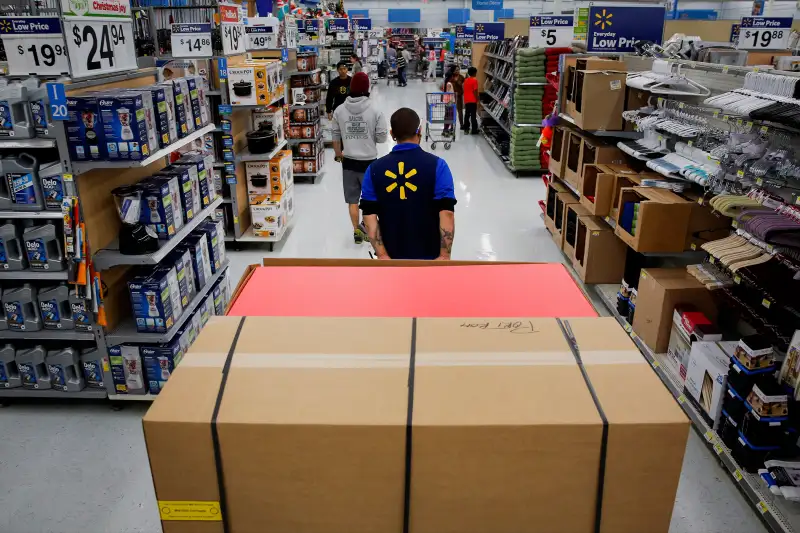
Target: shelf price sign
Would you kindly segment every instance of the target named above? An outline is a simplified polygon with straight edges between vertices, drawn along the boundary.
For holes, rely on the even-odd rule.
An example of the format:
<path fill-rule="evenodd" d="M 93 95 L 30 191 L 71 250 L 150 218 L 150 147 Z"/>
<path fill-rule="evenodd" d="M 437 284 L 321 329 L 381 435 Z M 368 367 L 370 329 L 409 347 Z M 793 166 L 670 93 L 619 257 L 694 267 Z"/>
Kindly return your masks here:
<path fill-rule="evenodd" d="M 793 19 L 790 17 L 745 17 L 741 19 L 737 48 L 748 50 L 767 50 L 786 49 L 791 32 Z"/>
<path fill-rule="evenodd" d="M 222 33 L 222 37 L 223 51 L 224 55 L 235 55 L 245 53 L 247 48 L 246 44 L 245 25 L 241 23 L 221 23 Z"/>
<path fill-rule="evenodd" d="M 247 25 L 245 29 L 247 38 L 247 49 L 250 50 L 271 49 L 275 49 L 279 48 L 278 43 L 278 35 L 273 26 L 251 26 Z"/>
<path fill-rule="evenodd" d="M 201 23 L 196 24 L 178 23 L 171 24 L 171 39 L 172 57 L 177 58 L 208 57 L 213 55 L 211 35 L 211 24 Z"/>
<path fill-rule="evenodd" d="M 130 5 L 128 0 L 106 0 L 102 2 L 83 0 L 61 0 L 64 19 L 66 44 L 70 56 L 73 78 L 80 78 L 105 73 L 118 72 L 138 69 L 132 25 Z"/>
<path fill-rule="evenodd" d="M 52 17 L 1 17 L 0 22 L 0 33 L 8 60 L 8 75 L 25 75 L 29 74 L 48 75 L 69 74 L 70 70 L 67 51 L 64 41 L 60 19 Z"/>
<path fill-rule="evenodd" d="M 500 40 L 504 38 L 505 31 L 503 22 L 497 23 L 475 23 L 474 28 L 474 42 L 488 42 Z"/>
<path fill-rule="evenodd" d="M 530 16 L 529 47 L 563 47 L 570 46 L 573 39 L 574 16 L 554 16 L 542 15 L 542 16 Z"/>

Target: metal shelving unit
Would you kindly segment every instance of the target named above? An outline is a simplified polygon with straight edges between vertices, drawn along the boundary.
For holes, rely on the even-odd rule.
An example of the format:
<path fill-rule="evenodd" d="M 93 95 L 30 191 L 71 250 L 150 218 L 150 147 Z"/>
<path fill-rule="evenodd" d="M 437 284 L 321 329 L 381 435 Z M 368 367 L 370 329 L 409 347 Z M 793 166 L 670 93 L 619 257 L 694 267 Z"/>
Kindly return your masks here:
<path fill-rule="evenodd" d="M 28 139 L 16 139 L 12 140 L 8 139 L 0 140 L 0 149 L 27 149 L 50 148 L 56 147 L 56 139 L 34 138 Z"/>
<path fill-rule="evenodd" d="M 644 135 L 640 132 L 624 131 L 616 131 L 594 130 L 580 130 L 599 137 L 611 137 L 631 139 L 638 139 Z M 574 126 L 577 126 L 574 120 L 564 113 L 560 113 L 559 118 L 564 121 L 569 123 Z"/>
<path fill-rule="evenodd" d="M 0 281 L 9 280 L 39 280 L 68 281 L 68 271 L 52 271 L 24 270 L 19 271 L 0 271 Z"/>
<path fill-rule="evenodd" d="M 87 388 L 77 392 L 67 392 L 51 389 L 29 389 L 21 387 L 6 389 L 0 389 L 0 398 L 7 398 L 11 399 L 18 398 L 38 398 L 61 399 L 106 399 L 108 395 L 105 389 Z"/>
<path fill-rule="evenodd" d="M 42 329 L 33 331 L 22 331 L 4 330 L 0 331 L 0 339 L 9 340 L 47 340 L 70 341 L 91 341 L 95 340 L 95 335 L 91 332 L 86 332 L 71 330 Z"/>
<path fill-rule="evenodd" d="M 56 220 L 63 219 L 61 212 L 49 211 L 28 212 L 24 211 L 0 211 L 0 219 L 52 219 Z"/>

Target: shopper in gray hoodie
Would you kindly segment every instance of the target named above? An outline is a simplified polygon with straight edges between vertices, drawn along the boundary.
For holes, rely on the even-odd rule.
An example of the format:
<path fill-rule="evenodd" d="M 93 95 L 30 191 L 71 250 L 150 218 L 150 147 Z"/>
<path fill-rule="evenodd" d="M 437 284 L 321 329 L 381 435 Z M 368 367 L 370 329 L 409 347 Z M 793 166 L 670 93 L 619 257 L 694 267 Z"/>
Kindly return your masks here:
<path fill-rule="evenodd" d="M 385 118 L 383 112 L 377 108 L 369 98 L 370 81 L 366 73 L 360 72 L 353 76 L 350 86 L 350 94 L 344 103 L 335 109 L 332 120 L 332 138 L 337 161 L 342 163 L 344 197 L 348 207 L 353 230 L 354 243 L 360 244 L 367 238 L 365 229 L 359 220 L 359 202 L 363 177 L 367 167 L 378 158 L 377 144 L 386 142 L 388 132 Z"/>

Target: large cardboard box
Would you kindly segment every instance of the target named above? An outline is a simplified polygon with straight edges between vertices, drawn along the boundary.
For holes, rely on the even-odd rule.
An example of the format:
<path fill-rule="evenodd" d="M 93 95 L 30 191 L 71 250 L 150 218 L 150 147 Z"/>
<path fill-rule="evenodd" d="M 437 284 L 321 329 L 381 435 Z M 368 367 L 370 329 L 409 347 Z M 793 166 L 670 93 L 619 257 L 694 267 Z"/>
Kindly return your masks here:
<path fill-rule="evenodd" d="M 585 164 L 583 167 L 580 191 L 581 195 L 580 202 L 591 214 L 598 216 L 608 216 L 611 211 L 615 190 L 615 184 L 619 176 L 625 177 L 638 176 L 637 172 L 631 169 L 626 165 L 604 164 Z"/>
<path fill-rule="evenodd" d="M 570 111 L 570 115 L 578 127 L 585 130 L 618 131 L 623 129 L 623 122 L 622 113 L 625 103 L 627 73 L 610 70 L 576 70 L 575 74 L 574 109 Z"/>
<path fill-rule="evenodd" d="M 622 188 L 617 206 L 618 214 L 615 234 L 633 249 L 639 252 L 683 252 L 685 248 L 693 203 L 680 197 L 671 191 L 659 188 L 634 187 L 630 188 Z M 635 213 L 631 227 L 626 227 L 626 219 L 625 208 L 630 208 L 629 216 Z"/>
<path fill-rule="evenodd" d="M 625 155 L 618 147 L 609 145 L 598 139 L 575 132 L 571 132 L 567 143 L 566 154 L 566 162 L 563 173 L 563 179 L 579 192 L 581 188 L 585 165 L 591 164 L 606 163 L 620 165 L 625 162 Z"/>
<path fill-rule="evenodd" d="M 555 319 L 392 319 L 280 317 L 215 317 L 209 322 L 146 415 L 143 425 L 164 533 L 222 533 L 222 521 L 193 519 L 226 517 L 227 533 L 278 531 L 297 533 L 341 532 L 385 533 L 403 531 L 404 516 L 408 516 L 410 533 L 518 533 L 542 528 L 571 533 L 594 533 L 596 502 L 602 497 L 600 531 L 606 533 L 668 532 L 689 428 L 688 420 L 628 337 L 613 318 L 569 319 L 562 328 Z M 608 424 L 607 441 L 603 447 L 603 416 Z M 574 336 L 574 354 L 565 333 Z"/>
<path fill-rule="evenodd" d="M 649 268 L 641 270 L 637 292 L 636 309 L 632 326 L 635 333 L 656 353 L 667 353 L 673 314 L 676 306 L 680 304 L 690 304 L 706 315 L 712 322 L 716 319 L 717 311 L 711 292 L 701 283 L 683 268 Z"/>
<path fill-rule="evenodd" d="M 566 79 L 565 83 L 566 91 L 566 104 L 563 108 L 569 116 L 574 116 L 576 105 L 576 101 L 578 97 L 578 88 L 576 82 L 577 77 L 575 72 L 590 70 L 607 70 L 626 71 L 627 67 L 623 61 L 594 56 L 587 57 L 569 57 L 564 59 L 564 66 L 563 70 L 566 74 Z"/>
<path fill-rule="evenodd" d="M 572 264 L 578 276 L 586 284 L 610 283 L 619 283 L 622 279 L 624 274 L 627 250 L 627 246 L 616 236 L 613 229 L 600 218 L 591 216 L 578 217 L 578 228 L 576 242 L 572 256 Z"/>

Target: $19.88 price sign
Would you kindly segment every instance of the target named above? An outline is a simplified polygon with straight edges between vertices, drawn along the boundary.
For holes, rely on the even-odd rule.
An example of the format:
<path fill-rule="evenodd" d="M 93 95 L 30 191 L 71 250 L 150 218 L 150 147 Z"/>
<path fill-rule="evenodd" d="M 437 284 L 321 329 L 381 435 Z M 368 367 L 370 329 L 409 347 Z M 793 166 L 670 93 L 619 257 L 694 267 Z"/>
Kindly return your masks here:
<path fill-rule="evenodd" d="M 751 50 L 765 50 L 786 49 L 791 32 L 793 19 L 790 17 L 775 18 L 771 17 L 742 17 L 737 47 L 738 49 Z"/>
<path fill-rule="evenodd" d="M 67 43 L 71 60 L 73 76 L 77 78 L 96 75 L 104 73 L 134 70 L 138 68 L 135 55 L 134 38 L 131 19 L 83 17 L 65 19 Z"/>
<path fill-rule="evenodd" d="M 32 74 L 43 75 L 66 74 L 70 73 L 67 51 L 61 30 L 61 24 L 60 19 L 52 17 L 1 17 L 0 22 L 0 34 L 2 38 L 8 61 L 9 75 L 23 75 Z"/>
<path fill-rule="evenodd" d="M 173 23 L 171 29 L 171 41 L 172 55 L 174 58 L 197 57 L 208 57 L 213 55 L 211 36 L 211 24 L 201 23 L 196 24 L 180 23 Z"/>
<path fill-rule="evenodd" d="M 245 25 L 240 23 L 221 23 L 223 51 L 224 55 L 233 55 L 245 53 L 247 48 L 246 44 L 245 29 Z"/>
<path fill-rule="evenodd" d="M 542 15 L 542 16 L 530 16 L 529 47 L 563 47 L 570 46 L 573 39 L 574 16 L 554 16 Z"/>

